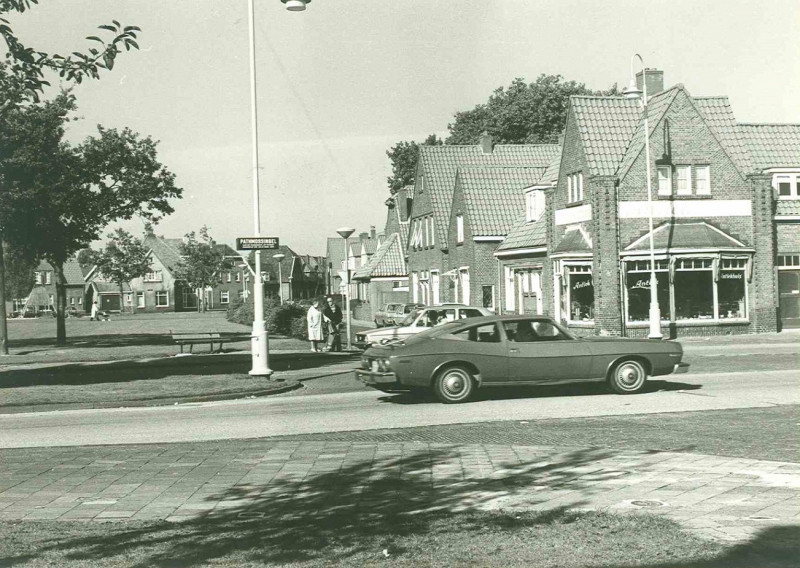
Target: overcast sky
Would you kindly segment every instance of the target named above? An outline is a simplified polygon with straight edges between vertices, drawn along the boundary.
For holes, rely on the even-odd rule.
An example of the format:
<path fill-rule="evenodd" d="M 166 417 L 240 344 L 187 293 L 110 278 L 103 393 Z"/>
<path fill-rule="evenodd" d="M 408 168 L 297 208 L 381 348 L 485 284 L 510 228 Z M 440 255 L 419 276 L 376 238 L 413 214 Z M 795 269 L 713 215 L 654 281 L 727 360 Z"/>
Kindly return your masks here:
<path fill-rule="evenodd" d="M 627 85 L 631 54 L 640 52 L 648 67 L 664 69 L 666 86 L 682 82 L 692 95 L 728 95 L 739 122 L 800 122 L 800 5 L 799 1 L 685 0 L 314 0 L 304 13 L 287 13 L 279 0 L 256 0 L 256 20 L 262 235 L 276 236 L 299 253 L 325 254 L 325 240 L 344 224 L 363 230 L 385 224 L 386 177 L 391 173 L 386 150 L 399 140 L 420 140 L 433 131 L 444 136 L 454 113 L 485 101 L 492 91 L 520 76 L 533 81 L 540 74 L 559 74 L 595 89 Z M 174 204 L 176 211 L 159 225 L 157 233 L 176 238 L 205 224 L 216 239 L 232 244 L 235 237 L 253 235 L 247 0 L 40 0 L 41 5 L 11 19 L 23 42 L 46 51 L 66 52 L 85 49 L 96 26 L 114 20 L 141 27 L 140 51 L 122 54 L 113 71 L 75 89 L 82 121 L 73 124 L 70 137 L 77 141 L 92 133 L 97 125 L 131 128 L 160 141 L 160 158 L 176 175 L 185 197 Z M 141 222 L 125 225 L 139 234 Z"/>

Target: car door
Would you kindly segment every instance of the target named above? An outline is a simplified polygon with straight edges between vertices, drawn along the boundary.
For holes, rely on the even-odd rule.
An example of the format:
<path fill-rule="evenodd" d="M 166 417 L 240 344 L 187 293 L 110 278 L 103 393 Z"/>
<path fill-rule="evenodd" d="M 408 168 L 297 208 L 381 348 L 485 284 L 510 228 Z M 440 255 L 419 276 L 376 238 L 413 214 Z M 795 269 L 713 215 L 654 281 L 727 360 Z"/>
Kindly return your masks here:
<path fill-rule="evenodd" d="M 513 381 L 522 382 L 555 382 L 572 379 L 588 379 L 591 368 L 592 354 L 586 343 L 568 336 L 551 322 L 545 320 L 521 319 L 504 322 L 503 326 L 508 343 L 509 378 Z"/>
<path fill-rule="evenodd" d="M 508 382 L 508 350 L 507 345 L 499 330 L 497 323 L 486 323 L 481 325 L 476 325 L 442 337 L 444 341 L 440 354 L 444 359 L 469 362 L 477 368 L 481 377 L 482 384 Z"/>

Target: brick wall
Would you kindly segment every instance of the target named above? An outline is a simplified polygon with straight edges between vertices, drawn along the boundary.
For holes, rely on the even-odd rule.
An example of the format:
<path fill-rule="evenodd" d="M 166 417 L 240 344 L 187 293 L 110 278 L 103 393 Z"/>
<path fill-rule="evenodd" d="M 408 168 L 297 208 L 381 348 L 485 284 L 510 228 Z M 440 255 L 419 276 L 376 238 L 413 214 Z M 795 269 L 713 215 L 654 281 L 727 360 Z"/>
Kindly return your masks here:
<path fill-rule="evenodd" d="M 589 179 L 585 187 L 592 206 L 593 218 L 590 225 L 593 238 L 594 268 L 593 273 L 595 317 L 595 332 L 601 335 L 613 335 L 618 336 L 622 334 L 622 312 L 620 298 L 620 286 L 617 201 L 615 178 L 610 176 L 605 177 L 595 176 Z"/>
<path fill-rule="evenodd" d="M 792 223 L 778 222 L 776 227 L 777 239 L 777 248 L 778 254 L 796 254 L 800 253 L 800 224 L 796 223 Z"/>
<path fill-rule="evenodd" d="M 750 176 L 753 199 L 753 217 L 755 253 L 753 259 L 751 305 L 751 314 L 752 332 L 774 332 L 779 328 L 777 274 L 775 269 L 776 251 L 776 233 L 774 220 L 775 202 L 770 176 L 761 174 Z"/>

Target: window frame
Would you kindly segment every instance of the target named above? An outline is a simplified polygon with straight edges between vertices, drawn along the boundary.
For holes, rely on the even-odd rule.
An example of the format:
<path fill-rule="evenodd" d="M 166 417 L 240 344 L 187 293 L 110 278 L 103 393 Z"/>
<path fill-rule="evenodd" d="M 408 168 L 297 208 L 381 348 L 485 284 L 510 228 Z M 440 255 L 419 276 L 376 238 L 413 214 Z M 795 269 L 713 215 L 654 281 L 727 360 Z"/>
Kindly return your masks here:
<path fill-rule="evenodd" d="M 681 164 L 675 166 L 676 182 L 676 195 L 681 196 L 688 196 L 693 195 L 692 178 L 692 165 Z M 681 189 L 681 183 L 684 181 L 686 185 L 684 189 Z M 684 180 L 681 174 L 684 171 L 686 175 Z"/>
<path fill-rule="evenodd" d="M 169 296 L 169 290 L 156 290 L 155 293 L 155 308 L 163 308 L 170 307 Z M 162 304 L 159 303 L 159 299 L 162 294 L 165 299 L 166 303 Z"/>
<path fill-rule="evenodd" d="M 694 195 L 711 195 L 711 188 L 710 165 L 706 164 L 699 164 L 692 167 L 694 178 Z M 699 172 L 706 172 L 702 179 Z"/>
<path fill-rule="evenodd" d="M 224 304 L 226 305 L 230 303 L 230 291 L 228 290 L 220 290 L 220 305 Z"/>
<path fill-rule="evenodd" d="M 139 309 L 143 309 L 147 307 L 146 306 L 145 295 L 143 291 L 137 291 L 136 294 L 137 305 L 135 306 Z"/>
<path fill-rule="evenodd" d="M 464 243 L 464 223 L 463 214 L 456 214 L 456 244 L 459 245 Z"/>
<path fill-rule="evenodd" d="M 773 176 L 773 187 L 777 195 L 777 200 L 796 200 L 800 199 L 800 173 L 775 173 Z M 780 184 L 785 180 L 789 187 L 789 195 L 780 195 Z"/>
<path fill-rule="evenodd" d="M 658 190 L 657 192 L 659 196 L 671 196 L 673 192 L 672 179 L 672 165 L 658 165 L 656 169 L 657 171 L 657 180 Z M 662 171 L 667 173 L 666 177 L 662 179 Z"/>
<path fill-rule="evenodd" d="M 566 319 L 569 324 L 580 324 L 587 325 L 594 324 L 595 320 L 594 315 L 594 306 L 596 298 L 594 298 L 594 278 L 592 262 L 570 262 L 563 264 L 563 273 L 567 277 L 563 279 L 566 290 L 564 294 L 566 311 Z M 573 275 L 583 275 L 588 274 L 591 278 L 593 294 L 593 298 L 591 308 L 592 312 L 592 316 L 586 319 L 573 319 L 571 306 L 572 302 L 572 287 L 571 280 Z"/>

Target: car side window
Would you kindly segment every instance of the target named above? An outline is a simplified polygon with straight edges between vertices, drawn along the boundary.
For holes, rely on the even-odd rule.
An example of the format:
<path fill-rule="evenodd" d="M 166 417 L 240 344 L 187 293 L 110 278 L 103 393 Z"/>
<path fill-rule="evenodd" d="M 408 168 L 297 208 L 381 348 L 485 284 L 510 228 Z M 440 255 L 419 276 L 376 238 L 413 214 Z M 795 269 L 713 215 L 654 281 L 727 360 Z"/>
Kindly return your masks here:
<path fill-rule="evenodd" d="M 473 309 L 461 309 L 460 312 L 459 318 L 462 319 L 474 317 L 479 317 L 483 315 L 479 310 Z"/>
<path fill-rule="evenodd" d="M 473 327 L 451 334 L 455 337 L 460 340 L 487 343 L 496 343 L 500 342 L 500 336 L 496 324 L 487 324 L 479 326 Z"/>
<path fill-rule="evenodd" d="M 504 328 L 509 341 L 520 343 L 536 342 L 560 340 L 566 340 L 570 338 L 563 334 L 556 326 L 549 322 L 543 321 L 537 321 L 525 320 L 523 321 L 513 321 L 504 323 Z"/>

